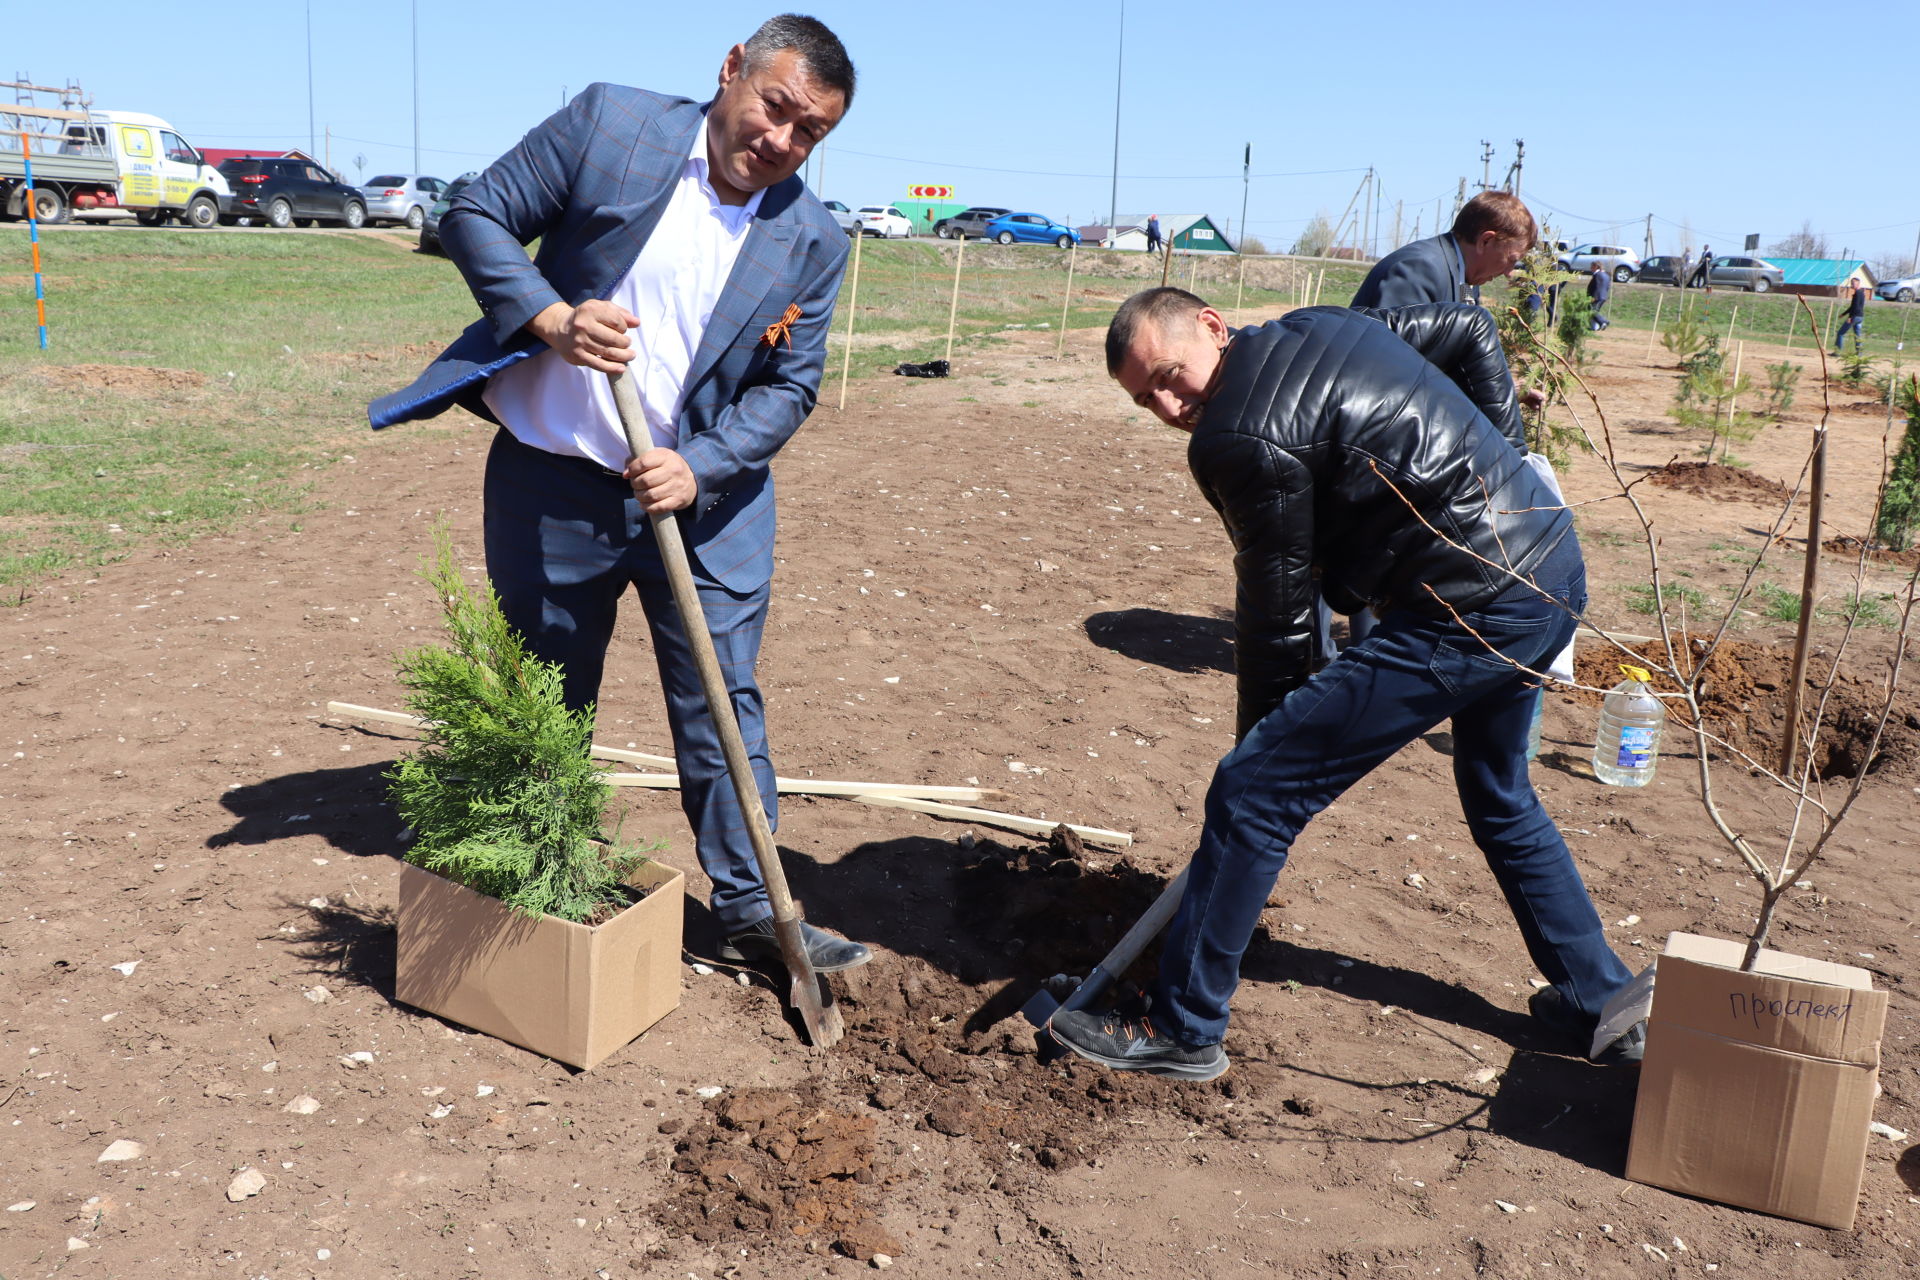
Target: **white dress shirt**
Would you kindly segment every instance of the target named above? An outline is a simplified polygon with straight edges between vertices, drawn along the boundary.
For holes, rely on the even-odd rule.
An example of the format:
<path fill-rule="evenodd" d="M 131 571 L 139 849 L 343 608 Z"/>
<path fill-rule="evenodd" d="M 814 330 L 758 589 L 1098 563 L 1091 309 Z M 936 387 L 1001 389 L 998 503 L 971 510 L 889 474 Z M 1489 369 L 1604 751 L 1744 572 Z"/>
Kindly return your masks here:
<path fill-rule="evenodd" d="M 707 125 L 704 118 L 663 215 L 634 263 L 609 297 L 640 320 L 628 334 L 636 355 L 625 376 L 633 378 L 655 446 L 675 448 L 686 380 L 710 319 L 748 233 L 763 192 L 754 192 L 743 206 L 722 205 L 708 178 Z M 557 454 L 584 457 L 614 471 L 623 470 L 630 455 L 606 374 L 568 363 L 550 348 L 493 376 L 484 393 L 485 403 L 520 442 Z"/>

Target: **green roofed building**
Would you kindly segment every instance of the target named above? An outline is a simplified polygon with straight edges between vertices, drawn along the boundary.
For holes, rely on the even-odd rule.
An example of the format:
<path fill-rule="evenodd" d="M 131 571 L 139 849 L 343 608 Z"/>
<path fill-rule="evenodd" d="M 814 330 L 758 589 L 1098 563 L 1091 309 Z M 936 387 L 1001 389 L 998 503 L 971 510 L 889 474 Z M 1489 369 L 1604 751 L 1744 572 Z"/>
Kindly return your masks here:
<path fill-rule="evenodd" d="M 1765 256 L 1764 260 L 1781 268 L 1784 274 L 1783 291 L 1811 296 L 1832 297 L 1848 292 L 1857 279 L 1870 289 L 1878 282 L 1863 260 L 1812 259 Z"/>

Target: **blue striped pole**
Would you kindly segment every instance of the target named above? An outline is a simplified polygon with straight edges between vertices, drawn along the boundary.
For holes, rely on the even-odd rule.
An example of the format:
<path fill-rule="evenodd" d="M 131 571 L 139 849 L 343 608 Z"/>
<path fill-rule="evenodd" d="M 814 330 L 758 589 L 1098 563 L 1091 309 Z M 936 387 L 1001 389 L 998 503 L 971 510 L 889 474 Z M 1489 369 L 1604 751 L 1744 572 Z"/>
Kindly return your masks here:
<path fill-rule="evenodd" d="M 45 293 L 40 261 L 29 134 L 23 129 L 21 133 L 26 190 L 25 201 L 29 227 L 37 311 L 39 324 L 38 333 L 39 349 L 46 350 L 50 344 L 45 310 Z"/>

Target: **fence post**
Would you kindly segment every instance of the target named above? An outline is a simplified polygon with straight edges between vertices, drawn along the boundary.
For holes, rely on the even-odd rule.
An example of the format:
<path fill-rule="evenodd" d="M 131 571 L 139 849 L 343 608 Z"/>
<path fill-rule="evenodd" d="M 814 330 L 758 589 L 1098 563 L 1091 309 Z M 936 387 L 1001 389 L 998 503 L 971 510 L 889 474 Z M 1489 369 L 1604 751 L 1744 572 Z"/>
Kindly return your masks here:
<path fill-rule="evenodd" d="M 963 233 L 958 241 L 952 298 L 950 304 L 949 326 L 946 343 L 946 358 L 950 363 L 952 350 L 957 312 L 957 303 L 960 286 L 962 265 L 966 240 Z"/>
<path fill-rule="evenodd" d="M 41 350 L 49 349 L 49 336 L 46 318 L 44 285 L 39 246 L 38 227 L 29 135 L 27 130 L 20 131 L 25 182 L 25 208 L 29 227 L 38 327 L 38 345 Z"/>
<path fill-rule="evenodd" d="M 1077 254 L 1077 243 L 1069 248 L 1069 268 L 1062 311 L 1062 316 L 1056 350 L 1056 360 L 1063 354 L 1067 330 L 1071 291 Z"/>
<path fill-rule="evenodd" d="M 857 302 L 857 291 L 863 233 L 854 235 L 854 242 L 846 336 L 846 348 L 843 360 L 843 370 L 837 411 L 844 411 L 848 380 L 850 376 L 850 367 Z"/>
<path fill-rule="evenodd" d="M 1656 299 L 1656 312 L 1653 322 L 1644 363 L 1651 364 L 1654 344 L 1659 332 L 1659 322 L 1664 303 L 1664 293 Z"/>

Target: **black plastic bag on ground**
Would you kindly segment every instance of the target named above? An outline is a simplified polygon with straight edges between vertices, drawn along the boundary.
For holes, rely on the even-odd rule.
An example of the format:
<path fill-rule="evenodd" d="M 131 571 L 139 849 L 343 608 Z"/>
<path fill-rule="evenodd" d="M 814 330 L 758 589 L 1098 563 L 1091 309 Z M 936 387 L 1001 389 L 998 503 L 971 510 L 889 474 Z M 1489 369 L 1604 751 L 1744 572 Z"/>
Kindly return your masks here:
<path fill-rule="evenodd" d="M 893 372 L 897 375 L 924 378 L 943 378 L 949 376 L 950 370 L 949 360 L 943 359 L 935 359 L 922 363 L 904 362 L 898 365 Z"/>

